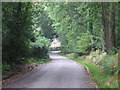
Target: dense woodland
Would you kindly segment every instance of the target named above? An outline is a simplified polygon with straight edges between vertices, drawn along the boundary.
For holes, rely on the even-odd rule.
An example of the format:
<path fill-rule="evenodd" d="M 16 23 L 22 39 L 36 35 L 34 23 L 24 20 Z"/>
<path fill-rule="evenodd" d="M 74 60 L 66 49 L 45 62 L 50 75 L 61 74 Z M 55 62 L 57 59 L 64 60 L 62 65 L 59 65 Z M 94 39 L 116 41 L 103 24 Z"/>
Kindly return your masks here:
<path fill-rule="evenodd" d="M 105 51 L 109 54 L 111 51 L 116 52 L 120 48 L 119 46 L 120 42 L 119 34 L 120 36 L 119 28 L 120 30 L 119 23 L 120 25 L 119 18 L 119 6 L 120 4 L 116 3 L 51 3 L 49 4 L 48 5 L 48 11 L 49 15 L 54 21 L 52 26 L 54 27 L 56 31 L 59 35 L 62 42 L 63 47 L 66 52 L 75 52 L 83 54 L 84 53 L 88 54 L 90 51 L 99 49 Z"/>
<path fill-rule="evenodd" d="M 37 6 L 34 2 L 34 4 L 30 3 L 26 3 L 18 2 L 20 3 L 15 2 L 13 3 L 2 3 L 3 7 L 2 6 L 3 18 L 2 17 L 3 25 L 3 58 L 3 62 L 12 63 L 20 63 L 22 59 L 28 58 L 31 57 L 45 58 L 50 42 L 49 44 L 49 39 L 46 38 L 50 38 L 51 34 L 47 35 L 45 32 L 45 31 L 47 27 L 51 30 L 51 28 L 48 24 L 52 22 L 48 19 L 50 18 L 45 18 L 45 20 L 40 19 L 46 15 L 48 15 L 43 11 L 43 7 L 39 6 L 42 4 L 37 4 Z M 39 9 L 36 9 L 37 8 Z M 52 31 L 51 32 L 52 34 Z"/>
<path fill-rule="evenodd" d="M 107 3 L 103 2 L 95 3 L 75 2 L 77 3 L 70 2 L 66 2 L 46 3 L 42 3 L 22 2 L 7 2 L 2 4 L 2 56 L 4 65 L 9 64 L 14 66 L 14 64 L 18 64 L 22 62 L 24 62 L 29 58 L 37 58 L 42 59 L 49 58 L 48 54 L 50 43 L 51 42 L 53 38 L 57 38 L 62 42 L 62 46 L 61 52 L 66 54 L 73 53 L 77 55 L 78 56 L 88 55 L 92 52 L 98 50 L 102 52 L 106 52 L 108 56 L 111 55 L 117 55 L 118 51 L 120 48 L 120 3 Z M 116 70 L 115 68 L 114 72 L 118 71 L 118 69 Z M 109 59 L 105 62 L 109 62 Z M 116 62 L 117 64 L 117 59 Z"/>

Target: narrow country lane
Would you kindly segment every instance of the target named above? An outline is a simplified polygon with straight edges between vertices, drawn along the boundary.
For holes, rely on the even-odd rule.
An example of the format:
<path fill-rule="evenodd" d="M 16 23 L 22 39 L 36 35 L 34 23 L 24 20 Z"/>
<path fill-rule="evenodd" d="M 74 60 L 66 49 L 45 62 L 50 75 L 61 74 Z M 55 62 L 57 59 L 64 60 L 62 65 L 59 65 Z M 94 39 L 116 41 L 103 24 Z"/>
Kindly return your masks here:
<path fill-rule="evenodd" d="M 45 65 L 39 67 L 31 72 L 30 73 L 30 74 L 14 82 L 9 84 L 10 85 L 8 85 L 3 88 L 95 88 L 94 85 L 93 85 L 91 80 L 87 73 L 86 74 L 84 66 L 81 65 L 65 57 L 59 55 L 55 53 L 50 53 L 50 57 L 52 58 L 52 62 L 49 63 Z"/>

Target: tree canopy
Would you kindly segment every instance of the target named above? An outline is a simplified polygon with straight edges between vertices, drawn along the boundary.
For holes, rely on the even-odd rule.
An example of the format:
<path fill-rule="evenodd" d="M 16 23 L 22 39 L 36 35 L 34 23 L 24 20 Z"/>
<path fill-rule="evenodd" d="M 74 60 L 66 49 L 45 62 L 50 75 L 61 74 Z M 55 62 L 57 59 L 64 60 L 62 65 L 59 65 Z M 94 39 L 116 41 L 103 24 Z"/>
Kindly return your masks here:
<path fill-rule="evenodd" d="M 120 14 L 119 16 L 120 8 L 119 10 L 120 4 L 118 3 L 104 3 L 106 2 L 101 3 L 96 2 L 92 3 L 78 2 L 75 3 L 71 2 L 58 2 L 54 3 L 48 2 L 39 3 L 33 2 L 35 3 L 29 2 L 4 2 L 2 8 L 2 23 L 3 21 L 2 28 L 2 33 L 3 39 L 2 38 L 3 49 L 2 47 L 3 53 L 3 60 L 8 61 L 14 62 L 14 61 L 31 56 L 32 52 L 32 48 L 36 46 L 37 48 L 38 46 L 42 49 L 43 48 L 49 48 L 50 44 L 49 42 L 55 37 L 59 38 L 59 39 L 62 43 L 62 52 L 66 53 L 70 53 L 72 52 L 77 53 L 81 55 L 84 54 L 88 54 L 92 51 L 99 49 L 103 51 L 105 51 L 109 54 L 112 52 L 117 52 L 118 49 L 120 49 L 120 36 L 119 38 L 120 32 L 120 26 L 119 28 L 120 22 Z M 42 52 L 44 51 L 39 51 Z"/>

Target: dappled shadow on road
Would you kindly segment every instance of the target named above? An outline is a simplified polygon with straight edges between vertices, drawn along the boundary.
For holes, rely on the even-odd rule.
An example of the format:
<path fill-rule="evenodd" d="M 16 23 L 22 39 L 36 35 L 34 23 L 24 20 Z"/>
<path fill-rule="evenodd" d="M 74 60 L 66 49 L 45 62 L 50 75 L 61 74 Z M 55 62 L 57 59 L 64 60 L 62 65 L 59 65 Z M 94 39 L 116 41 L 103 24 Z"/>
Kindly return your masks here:
<path fill-rule="evenodd" d="M 67 57 L 63 57 L 59 55 L 57 54 L 59 53 L 49 53 L 50 58 L 53 60 L 65 60 L 66 58 Z"/>

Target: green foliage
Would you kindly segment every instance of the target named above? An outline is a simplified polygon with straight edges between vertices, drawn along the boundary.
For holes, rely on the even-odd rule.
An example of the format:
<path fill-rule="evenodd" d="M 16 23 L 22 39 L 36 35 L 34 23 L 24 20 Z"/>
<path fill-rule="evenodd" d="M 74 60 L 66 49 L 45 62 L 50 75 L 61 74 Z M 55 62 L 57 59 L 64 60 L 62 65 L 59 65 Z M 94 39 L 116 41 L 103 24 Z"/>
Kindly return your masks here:
<path fill-rule="evenodd" d="M 32 48 L 31 46 L 33 55 L 31 56 L 38 58 L 43 59 L 48 57 L 48 55 L 47 55 L 50 44 L 50 43 L 49 39 L 47 39 L 43 37 L 39 37 L 36 41 L 37 42 L 31 43 Z"/>
<path fill-rule="evenodd" d="M 9 63 L 16 62 L 20 62 L 17 60 L 26 56 L 29 49 L 29 44 L 31 37 L 32 39 L 32 34 L 33 36 L 31 29 L 32 31 L 31 24 L 32 26 L 32 22 L 31 13 L 32 13 L 31 8 L 32 8 L 31 3 L 25 3 L 17 2 L 15 3 L 9 2 L 5 3 L 3 3 L 2 10 L 3 15 L 2 19 L 3 21 L 2 25 L 3 23 L 3 28 L 2 33 L 3 33 L 2 37 L 4 38 L 2 40 L 3 44 L 2 42 L 3 46 L 2 48 L 3 54 L 3 61 L 5 61 Z"/>
<path fill-rule="evenodd" d="M 62 42 L 62 48 L 63 46 L 62 52 L 66 52 L 89 53 L 92 48 L 96 48 L 94 47 L 100 48 L 102 47 L 99 42 L 101 42 L 101 30 L 103 29 L 98 29 L 98 25 L 99 27 L 101 24 L 102 23 L 96 24 L 96 23 L 98 20 L 92 17 L 96 15 L 100 17 L 99 13 L 95 13 L 93 14 L 91 9 L 93 9 L 94 5 L 98 4 L 97 5 L 99 6 L 99 4 L 84 3 L 48 3 L 47 6 L 47 10 L 50 18 L 54 20 L 54 21 L 52 25 L 59 36 L 59 37 Z M 98 39 L 96 38 L 96 40 L 93 40 L 93 35 L 95 38 L 97 35 Z M 96 11 L 99 12 L 99 11 L 100 10 Z M 84 12 L 87 11 L 89 12 Z M 93 22 L 95 23 L 92 23 Z"/>
<path fill-rule="evenodd" d="M 82 58 L 78 56 L 91 53 L 90 54 L 90 55 L 85 58 L 86 59 L 84 65 L 88 66 L 90 70 L 94 72 L 93 75 L 95 79 L 95 80 L 100 81 L 100 84 L 104 83 L 106 79 L 110 77 L 109 76 L 105 79 L 106 75 L 102 77 L 101 70 L 105 73 L 109 75 L 116 75 L 117 72 L 118 74 L 117 55 L 115 55 L 115 54 L 120 47 L 120 36 L 119 38 L 120 32 L 120 14 L 119 16 L 120 8 L 119 10 L 120 4 L 118 3 L 106 3 L 107 6 L 106 9 L 107 12 L 110 12 L 111 9 L 114 5 L 115 13 L 115 22 L 116 26 L 114 32 L 115 39 L 113 51 L 110 51 L 110 55 L 108 57 L 105 52 L 98 51 L 94 52 L 91 52 L 99 49 L 105 51 L 105 43 L 106 45 L 103 35 L 104 34 L 103 29 L 104 25 L 102 23 L 102 4 L 100 3 L 91 3 L 79 2 L 75 3 L 71 2 L 71 3 L 67 2 L 47 3 L 41 3 L 19 2 L 3 2 L 2 5 L 2 30 L 2 50 L 3 66 L 3 71 L 5 71 L 9 70 L 10 66 L 10 65 L 6 63 L 18 63 L 22 62 L 23 58 L 26 62 L 31 63 L 42 63 L 47 62 L 47 61 L 49 57 L 47 53 L 50 45 L 50 41 L 52 41 L 48 39 L 52 39 L 58 35 L 59 40 L 62 42 L 62 52 L 65 53 L 74 53 L 72 57 L 78 58 Z M 110 21 L 111 16 L 110 18 L 111 13 L 108 13 L 107 19 Z M 108 23 L 110 27 L 110 23 L 113 21 L 109 22 Z M 116 52 L 114 54 L 114 56 L 112 52 Z M 28 56 L 30 59 L 27 60 Z M 102 69 L 99 71 L 97 70 Z"/>
<path fill-rule="evenodd" d="M 86 60 L 85 61 L 85 57 L 81 56 L 83 57 L 79 57 L 79 59 L 78 59 L 74 57 L 70 54 L 66 55 L 63 55 L 66 57 L 76 61 L 77 62 L 86 66 L 87 66 L 91 73 L 92 77 L 92 78 L 97 85 L 99 89 L 100 87 L 101 89 L 104 88 L 108 89 L 109 87 L 109 89 L 114 88 L 118 88 L 119 87 L 118 82 L 118 74 L 116 73 L 117 74 L 112 75 L 109 73 L 108 73 L 110 70 L 109 69 L 107 70 L 108 72 L 106 74 L 105 72 L 106 70 L 103 70 L 106 68 L 107 69 L 106 67 L 103 69 L 100 68 L 102 67 L 97 65 L 93 63 L 92 63 L 88 60 L 88 56 Z M 115 60 L 117 58 L 115 57 L 117 56 L 111 56 L 114 58 L 111 58 Z M 102 62 L 105 64 L 110 63 L 108 61 L 106 62 Z M 110 56 L 105 56 L 108 57 Z M 106 59 L 108 60 L 107 57 Z"/>
<path fill-rule="evenodd" d="M 109 56 L 106 56 L 104 57 L 102 62 L 101 67 L 105 72 L 110 74 L 114 74 L 118 72 L 118 55 L 113 55 Z M 109 63 L 108 61 L 109 59 Z"/>
<path fill-rule="evenodd" d="M 2 62 L 2 72 L 5 72 L 11 69 L 11 66 L 8 64 L 4 62 L 3 64 Z"/>
<path fill-rule="evenodd" d="M 62 42 L 62 52 L 68 53 L 72 52 L 76 53 L 90 53 L 91 50 L 94 51 L 98 49 L 103 50 L 105 51 L 106 49 L 105 43 L 106 44 L 104 37 L 103 38 L 104 33 L 103 28 L 104 26 L 102 22 L 102 4 L 100 3 L 94 2 L 96 3 L 84 3 L 86 2 L 78 3 L 72 3 L 64 2 L 60 2 L 58 3 L 47 3 L 46 6 L 46 10 L 48 13 L 49 17 L 53 20 L 53 24 L 52 25 L 56 32 L 59 36 L 59 38 Z M 119 39 L 118 35 L 119 31 L 118 27 L 119 23 L 118 19 L 119 17 L 118 12 L 116 12 L 115 10 L 116 16 L 112 18 L 116 18 L 115 21 L 115 22 L 117 26 L 115 30 L 115 35 L 113 35 L 113 37 L 115 36 L 116 37 L 114 43 L 116 42 L 116 45 L 112 47 L 118 48 L 119 47 L 118 42 L 119 44 Z M 120 10 L 116 9 L 120 6 L 119 5 L 118 3 L 106 3 L 107 7 L 106 10 L 107 12 L 105 13 L 111 13 L 110 11 L 113 5 L 117 6 L 113 8 L 118 11 Z M 111 16 L 109 15 L 108 14 L 107 19 L 110 20 Z M 82 39 L 82 38 L 86 38 L 87 39 Z M 109 26 L 109 21 L 108 24 Z M 110 34 L 109 31 L 108 33 Z M 114 33 L 113 31 L 112 34 Z M 85 42 L 87 41 L 88 43 Z M 83 44 L 78 44 L 81 43 Z M 114 48 L 113 50 L 115 50 Z"/>
<path fill-rule="evenodd" d="M 27 59 L 26 62 L 26 63 L 31 64 L 42 64 L 47 62 L 51 60 L 47 58 L 45 59 L 41 59 L 29 58 L 31 59 Z"/>
<path fill-rule="evenodd" d="M 2 38 L 2 51 L 3 57 L 2 55 L 3 61 L 4 62 L 6 62 L 10 64 L 15 63 L 19 64 L 18 63 L 22 62 L 22 59 L 29 58 L 27 57 L 32 57 L 35 50 L 32 48 L 36 48 L 37 50 L 38 46 L 40 48 L 39 53 L 38 52 L 36 56 L 35 54 L 34 56 L 38 57 L 38 54 L 39 54 L 40 59 L 41 58 L 47 57 L 47 54 L 49 46 L 49 40 L 45 38 L 45 37 L 49 38 L 51 38 L 44 35 L 43 37 L 43 33 L 41 33 L 45 30 L 47 30 L 47 31 L 50 36 L 49 32 L 49 28 L 45 28 L 49 25 L 49 27 L 52 22 L 50 19 L 51 18 L 45 18 L 46 17 L 48 17 L 45 11 L 44 12 L 44 7 L 39 3 L 21 2 L 4 2 L 2 8 L 2 25 L 3 23 L 2 28 L 3 29 L 2 31 L 3 35 L 2 33 L 3 40 Z M 43 20 L 41 18 L 44 16 Z M 45 23 L 43 25 L 42 21 L 43 22 Z"/>
<path fill-rule="evenodd" d="M 101 70 L 102 70 L 106 73 L 112 75 L 116 74 L 117 73 L 119 69 L 118 68 L 118 54 L 114 55 L 106 55 L 105 51 L 104 53 L 100 51 L 97 50 L 96 52 L 91 52 L 89 56 L 86 57 L 86 60 L 89 62 L 94 63 L 94 64 L 99 66 Z"/>
<path fill-rule="evenodd" d="M 104 74 L 100 69 L 100 68 L 96 66 L 91 64 L 92 63 L 83 63 L 84 65 L 88 67 L 92 74 L 93 78 L 94 81 L 98 84 L 99 88 L 118 88 L 117 80 L 113 80 L 112 83 L 109 81 L 110 79 L 115 77 L 116 76 L 112 76 L 108 74 Z M 115 84 L 117 85 L 114 85 Z"/>
<path fill-rule="evenodd" d="M 90 35 L 87 33 L 82 33 L 80 38 L 79 36 L 78 38 L 79 40 L 77 42 L 77 52 L 80 53 L 85 53 L 90 52 L 91 48 L 92 43 L 91 45 Z"/>
<path fill-rule="evenodd" d="M 33 11 L 32 15 L 33 19 L 33 23 L 34 23 L 33 27 L 35 32 L 37 31 L 38 32 L 43 36 L 46 38 L 50 39 L 54 39 L 53 38 L 55 34 L 55 33 L 52 26 L 51 26 L 53 22 L 51 18 L 48 17 L 48 12 L 47 14 L 45 7 L 46 9 L 45 3 L 37 3 L 33 4 L 33 9 L 32 7 Z"/>
<path fill-rule="evenodd" d="M 38 37 L 36 41 L 32 43 L 32 46 L 41 47 L 41 48 L 45 46 L 47 49 L 49 48 L 50 44 L 50 40 L 45 38 L 46 37 L 39 37 L 39 39 Z"/>

